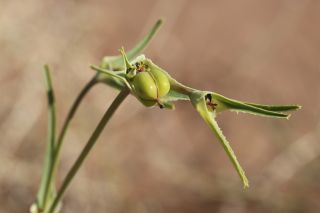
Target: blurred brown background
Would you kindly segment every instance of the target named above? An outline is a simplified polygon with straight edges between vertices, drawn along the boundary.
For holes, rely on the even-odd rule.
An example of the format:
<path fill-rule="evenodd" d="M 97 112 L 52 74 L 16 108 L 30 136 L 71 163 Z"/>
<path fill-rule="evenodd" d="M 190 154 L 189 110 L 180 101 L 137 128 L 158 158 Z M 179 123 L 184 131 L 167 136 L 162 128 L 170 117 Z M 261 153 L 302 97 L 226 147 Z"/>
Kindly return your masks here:
<path fill-rule="evenodd" d="M 117 54 L 117 49 L 123 45 L 128 50 L 143 36 L 159 17 L 165 18 L 165 24 L 144 53 L 182 82 L 199 89 L 215 91 L 236 99 L 269 104 L 284 104 L 297 103 L 303 106 L 302 110 L 293 114 L 289 121 L 285 120 L 256 117 L 244 114 L 224 113 L 217 119 L 231 143 L 251 182 L 251 187 L 244 191 L 239 179 L 221 146 L 189 103 L 177 103 L 175 111 L 145 108 L 131 96 L 118 111 L 98 142 L 65 196 L 63 212 L 154 213 L 237 212 L 317 212 L 320 207 L 320 146 L 319 142 L 320 98 L 319 80 L 320 76 L 320 28 L 320 2 L 316 0 L 210 1 L 159 0 L 155 1 L 103 1 L 95 0 L 43 1 L 39 0 L 19 1 L 0 0 L 0 168 L 0 212 L 9 213 L 27 212 L 35 197 L 41 172 L 46 140 L 47 108 L 42 65 L 48 62 L 53 69 L 53 78 L 57 101 L 59 128 L 76 94 L 94 73 L 87 67 L 91 64 L 98 64 L 103 56 Z M 90 135 L 102 114 L 118 92 L 100 84 L 92 90 L 80 108 L 66 138 L 66 143 L 63 149 L 59 183 Z"/>

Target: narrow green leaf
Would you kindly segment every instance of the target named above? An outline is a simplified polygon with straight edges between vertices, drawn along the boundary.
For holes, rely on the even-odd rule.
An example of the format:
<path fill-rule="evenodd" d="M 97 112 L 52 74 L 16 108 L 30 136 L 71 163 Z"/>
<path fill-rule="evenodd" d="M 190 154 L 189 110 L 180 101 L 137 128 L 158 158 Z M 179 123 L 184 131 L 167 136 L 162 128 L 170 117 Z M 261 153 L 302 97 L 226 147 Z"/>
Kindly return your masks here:
<path fill-rule="evenodd" d="M 244 188 L 249 187 L 249 182 L 245 174 L 245 173 L 237 159 L 235 154 L 226 138 L 223 134 L 217 123 L 214 118 L 215 116 L 215 111 L 213 110 L 209 110 L 207 106 L 205 98 L 206 92 L 202 92 L 198 91 L 199 92 L 193 92 L 190 96 L 191 101 L 193 105 L 207 124 L 208 124 L 213 132 L 216 136 L 223 147 L 228 156 L 236 170 L 242 181 Z"/>
<path fill-rule="evenodd" d="M 89 66 L 94 70 L 99 72 L 105 74 L 103 77 L 103 82 L 111 86 L 120 90 L 124 88 L 126 85 L 130 90 L 131 88 L 131 87 L 129 83 L 127 81 L 124 76 L 125 72 L 123 71 L 114 71 L 98 67 L 94 65 Z M 102 80 L 98 78 L 98 82 L 100 80 Z"/>
<path fill-rule="evenodd" d="M 301 106 L 295 105 L 264 105 L 253 103 L 244 102 L 245 104 L 253 106 L 259 108 L 264 109 L 269 111 L 278 112 L 294 111 L 295 110 L 301 109 Z"/>
<path fill-rule="evenodd" d="M 55 141 L 56 123 L 55 101 L 50 72 L 48 65 L 44 65 L 44 73 L 46 81 L 47 88 L 48 110 L 49 108 L 48 119 L 48 137 L 47 148 L 45 156 L 45 160 L 43 172 L 42 176 L 39 190 L 37 196 L 37 203 L 38 209 L 42 209 L 46 207 L 45 206 L 48 200 L 52 194 L 55 190 L 54 184 L 49 182 L 50 178 L 49 175 L 52 168 L 52 165 L 54 154 Z"/>
<path fill-rule="evenodd" d="M 130 61 L 140 54 L 150 42 L 160 28 L 162 24 L 162 19 L 159 19 L 152 28 L 149 32 L 141 41 L 137 43 L 135 47 L 134 47 L 129 51 L 127 53 L 128 60 Z M 113 68 L 119 69 L 123 69 L 124 66 L 122 56 L 120 55 L 116 56 L 107 56 L 103 58 L 101 66 L 103 68 L 115 69 Z"/>
<path fill-rule="evenodd" d="M 251 104 L 247 104 L 233 99 L 227 98 L 223 96 L 216 93 L 211 93 L 212 95 L 212 99 L 216 101 L 218 105 L 218 111 L 229 110 L 239 112 L 248 113 L 256 115 L 274 117 L 283 118 L 287 118 L 290 116 L 287 114 L 281 113 L 277 111 L 272 111 L 265 109 L 267 107 L 261 108 L 259 108 L 258 105 L 255 106 Z"/>
<path fill-rule="evenodd" d="M 124 48 L 123 46 L 120 50 L 121 55 L 123 60 L 123 62 L 125 66 L 125 70 L 130 69 L 134 69 L 134 68 L 130 63 L 126 53 L 125 52 Z"/>

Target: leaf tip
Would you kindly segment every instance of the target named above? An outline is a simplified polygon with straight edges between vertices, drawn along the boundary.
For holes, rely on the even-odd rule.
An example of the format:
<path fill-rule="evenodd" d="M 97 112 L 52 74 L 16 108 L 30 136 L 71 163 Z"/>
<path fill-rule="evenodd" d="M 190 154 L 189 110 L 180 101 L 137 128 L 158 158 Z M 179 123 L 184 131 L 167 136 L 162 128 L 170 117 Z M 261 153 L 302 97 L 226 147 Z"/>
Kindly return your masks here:
<path fill-rule="evenodd" d="M 245 190 L 249 188 L 249 182 L 247 178 L 245 178 L 245 180 L 243 182 L 243 189 Z"/>
<path fill-rule="evenodd" d="M 96 70 L 96 66 L 92 64 L 88 66 L 90 67 L 88 68 L 94 69 L 92 70 Z"/>
<path fill-rule="evenodd" d="M 158 19 L 156 23 L 156 26 L 159 27 L 163 24 L 164 20 L 162 17 Z"/>
<path fill-rule="evenodd" d="M 44 64 L 44 66 L 43 64 L 44 70 L 49 70 L 49 65 L 48 64 Z"/>
<path fill-rule="evenodd" d="M 286 117 L 287 120 L 289 120 L 291 116 L 291 114 L 288 114 Z"/>
<path fill-rule="evenodd" d="M 244 170 L 240 167 L 241 168 L 237 168 L 237 171 L 242 181 L 243 185 L 243 189 L 245 189 L 249 188 L 249 181 L 246 175 L 245 174 Z"/>
<path fill-rule="evenodd" d="M 124 63 L 126 67 L 126 69 L 130 69 L 134 67 L 130 64 L 130 63 L 128 58 L 126 54 L 123 45 L 119 50 L 120 54 L 121 53 L 123 60 Z"/>

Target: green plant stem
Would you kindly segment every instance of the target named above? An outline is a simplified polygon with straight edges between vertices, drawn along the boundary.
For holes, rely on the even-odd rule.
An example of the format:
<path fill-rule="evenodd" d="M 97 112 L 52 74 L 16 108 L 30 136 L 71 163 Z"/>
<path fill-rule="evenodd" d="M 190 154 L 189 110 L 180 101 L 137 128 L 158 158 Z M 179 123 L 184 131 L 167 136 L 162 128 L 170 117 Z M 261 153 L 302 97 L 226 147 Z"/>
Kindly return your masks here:
<path fill-rule="evenodd" d="M 96 74 L 85 86 L 81 91 L 74 102 L 68 113 L 67 117 L 64 122 L 63 126 L 60 133 L 56 144 L 54 148 L 54 152 L 52 158 L 50 169 L 47 172 L 48 179 L 46 183 L 46 187 L 44 188 L 49 188 L 50 184 L 54 181 L 54 178 L 57 172 L 58 164 L 59 164 L 60 152 L 64 139 L 67 130 L 73 117 L 84 97 L 97 82 L 96 78 Z M 47 200 L 48 198 L 49 190 L 46 190 L 44 197 L 45 197 L 45 201 L 44 202 L 45 204 L 43 208 L 46 209 L 46 208 L 48 204 Z"/>
<path fill-rule="evenodd" d="M 74 102 L 70 110 L 64 123 L 58 138 L 55 150 L 55 162 L 58 161 L 59 155 L 64 139 L 65 135 L 71 121 L 81 102 L 85 96 L 93 86 L 97 83 L 98 83 L 96 79 L 96 74 L 85 86 L 81 91 Z"/>
<path fill-rule="evenodd" d="M 48 198 L 48 194 L 53 190 L 54 185 L 51 184 L 49 173 L 52 168 L 52 163 L 54 156 L 55 141 L 56 125 L 56 119 L 55 100 L 50 71 L 48 65 L 44 65 L 44 72 L 46 80 L 47 88 L 48 114 L 48 142 L 46 154 L 45 164 L 42 178 L 41 179 L 41 184 L 38 195 L 37 202 L 37 208 L 42 210 L 45 206 Z"/>
<path fill-rule="evenodd" d="M 85 146 L 77 159 L 68 173 L 63 182 L 60 189 L 59 190 L 56 197 L 51 206 L 49 210 L 49 213 L 53 213 L 57 205 L 61 199 L 64 193 L 85 159 L 92 148 L 106 125 L 114 113 L 118 108 L 123 101 L 128 95 L 131 92 L 127 89 L 123 89 L 118 95 L 105 113 L 96 128 Z"/>

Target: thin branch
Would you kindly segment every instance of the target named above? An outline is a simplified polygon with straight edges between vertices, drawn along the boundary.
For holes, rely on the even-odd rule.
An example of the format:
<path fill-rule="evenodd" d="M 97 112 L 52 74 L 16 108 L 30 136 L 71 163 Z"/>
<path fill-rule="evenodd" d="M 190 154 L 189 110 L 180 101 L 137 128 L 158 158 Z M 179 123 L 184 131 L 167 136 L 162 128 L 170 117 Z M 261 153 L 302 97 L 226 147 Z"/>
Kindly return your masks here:
<path fill-rule="evenodd" d="M 85 146 L 77 159 L 68 173 L 63 182 L 61 188 L 60 188 L 54 201 L 49 210 L 49 213 L 53 213 L 56 207 L 61 199 L 67 188 L 77 172 L 90 151 L 96 142 L 98 138 L 102 132 L 104 128 L 114 113 L 118 108 L 123 101 L 128 95 L 130 91 L 126 89 L 123 89 L 119 94 L 105 113 L 96 128 Z"/>

